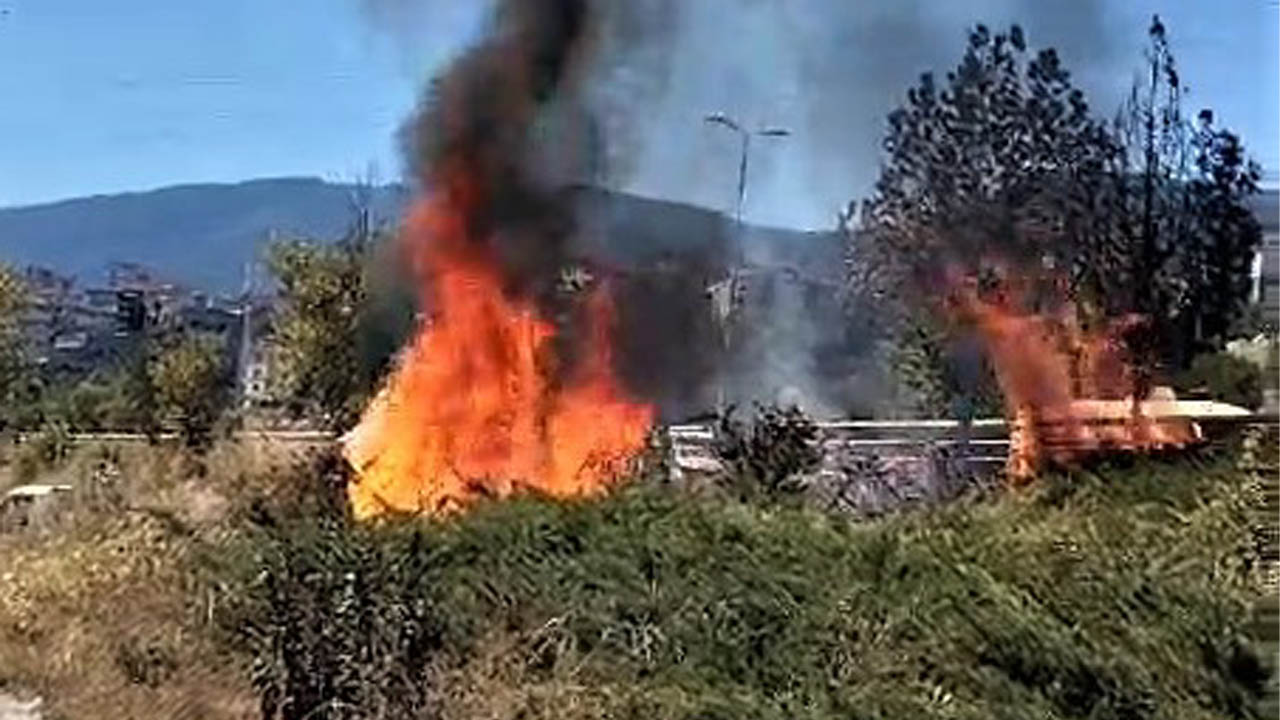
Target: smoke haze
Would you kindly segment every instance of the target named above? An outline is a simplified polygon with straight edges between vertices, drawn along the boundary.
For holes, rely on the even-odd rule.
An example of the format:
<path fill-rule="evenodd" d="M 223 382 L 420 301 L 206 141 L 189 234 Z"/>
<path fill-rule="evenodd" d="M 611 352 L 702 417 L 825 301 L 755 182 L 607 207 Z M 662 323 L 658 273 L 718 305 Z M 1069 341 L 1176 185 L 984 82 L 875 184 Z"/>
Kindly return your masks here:
<path fill-rule="evenodd" d="M 581 89 L 582 121 L 574 126 L 594 145 L 578 153 L 571 175 L 611 189 L 731 211 L 735 199 L 738 142 L 730 132 L 702 121 L 709 112 L 725 112 L 749 127 L 784 127 L 793 133 L 788 138 L 755 140 L 750 159 L 746 218 L 753 223 L 811 229 L 832 229 L 838 210 L 870 188 L 878 168 L 879 144 L 888 112 L 901 103 L 907 90 L 925 70 L 943 74 L 959 61 L 968 28 L 978 21 L 997 28 L 1017 21 L 1026 30 L 1031 48 L 1055 47 L 1099 112 L 1110 113 L 1127 83 L 1145 25 L 1111 27 L 1102 0 L 983 0 L 962 4 L 906 0 L 890 3 L 849 3 L 824 0 L 641 0 L 601 2 L 594 61 Z M 450 25 L 467 25 L 462 15 L 486 12 L 483 2 L 464 11 L 444 0 L 366 0 L 369 17 L 411 46 L 410 33 L 431 33 L 429 19 L 437 16 Z"/>
<path fill-rule="evenodd" d="M 703 120 L 709 112 L 724 112 L 750 129 L 782 127 L 789 137 L 753 139 L 744 219 L 752 224 L 832 230 L 839 210 L 869 191 L 876 176 L 887 115 L 926 71 L 942 77 L 960 61 L 969 28 L 980 21 L 997 30 L 1016 22 L 1024 29 L 1031 52 L 1053 46 L 1098 114 L 1109 115 L 1128 86 L 1146 26 L 1140 22 L 1112 23 L 1102 0 L 979 0 L 962 6 L 917 0 L 875 4 L 816 0 L 603 0 L 591 3 L 590 17 L 564 37 L 563 17 L 534 18 L 531 8 L 585 7 L 585 1 L 523 3 L 475 4 L 463 11 L 445 0 L 365 0 L 369 18 L 397 36 L 407 49 L 437 14 L 451 24 L 476 29 L 459 47 L 482 43 L 459 57 L 448 74 L 470 94 L 449 104 L 464 109 L 465 121 L 433 114 L 431 98 L 451 91 L 439 82 L 408 128 L 410 164 L 417 170 L 439 164 L 434 147 L 454 141 L 488 148 L 476 173 L 503 188 L 499 215 L 482 221 L 524 229 L 502 238 L 508 274 L 526 295 L 544 294 L 555 271 L 571 261 L 581 221 L 551 190 L 579 183 L 725 211 L 735 205 L 738 137 Z M 760 298 L 750 326 L 719 368 L 707 358 L 719 351 L 689 346 L 690 337 L 711 336 L 708 304 L 696 280 L 674 284 L 652 279 L 620 287 L 619 363 L 629 386 L 677 414 L 702 410 L 720 388 L 734 401 L 795 401 L 818 415 L 838 415 L 887 400 L 885 382 L 866 373 L 874 358 L 855 370 L 819 362 L 819 355 L 867 359 L 876 349 L 840 334 L 845 324 L 830 302 L 814 300 L 815 287 L 777 283 L 775 277 L 749 287 Z M 538 45 L 573 50 L 554 61 L 554 94 L 532 88 L 536 111 L 512 113 L 511 100 L 530 88 L 509 86 L 511 62 L 539 61 Z M 706 261 L 706 283 L 724 266 L 730 228 L 721 223 L 702 233 L 720 243 L 717 257 Z M 509 27 L 533 27 L 533 34 L 511 45 Z M 776 258 L 752 260 L 777 267 Z M 817 294 L 834 295 L 830 283 Z M 537 73 L 519 82 L 539 83 Z"/>

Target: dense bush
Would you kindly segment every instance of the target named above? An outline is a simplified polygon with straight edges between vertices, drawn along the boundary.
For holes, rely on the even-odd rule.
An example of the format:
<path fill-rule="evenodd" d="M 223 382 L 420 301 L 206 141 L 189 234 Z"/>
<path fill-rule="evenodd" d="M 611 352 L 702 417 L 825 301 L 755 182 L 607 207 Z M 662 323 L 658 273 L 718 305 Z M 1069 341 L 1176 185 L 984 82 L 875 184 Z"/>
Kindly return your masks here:
<path fill-rule="evenodd" d="M 1257 596 L 1248 484 L 1227 462 L 1210 459 L 1187 464 L 1154 464 L 1066 477 L 1041 494 L 966 503 L 863 525 L 798 508 L 693 499 L 668 490 L 632 486 L 602 500 L 563 503 L 530 497 L 480 506 L 462 517 L 353 526 L 336 513 L 258 513 L 257 530 L 218 555 L 240 571 L 242 603 L 226 617 L 256 653 L 258 686 L 267 717 L 718 718 L 952 717 L 961 718 L 1197 718 L 1254 716 L 1266 673 L 1244 638 L 1248 604 Z"/>
<path fill-rule="evenodd" d="M 149 369 L 157 406 L 165 418 L 177 427 L 185 443 L 193 447 L 203 447 L 208 445 L 214 425 L 229 400 L 231 381 L 223 340 L 215 335 L 193 334 L 176 337 L 152 358 Z"/>
<path fill-rule="evenodd" d="M 732 407 L 719 420 L 714 451 L 724 467 L 721 479 L 722 484 L 744 501 L 759 498 L 777 500 L 803 491 L 803 474 L 816 469 L 822 457 L 818 427 L 799 408 L 757 405 L 752 420 L 745 422 L 737 419 Z"/>
<path fill-rule="evenodd" d="M 431 557 L 419 533 L 390 534 L 348 527 L 331 519 L 285 532 L 269 532 L 264 539 L 256 559 L 262 575 L 253 590 L 261 610 L 246 615 L 247 621 L 240 629 L 249 639 L 256 654 L 252 682 L 259 693 L 263 718 L 416 718 L 426 716 L 429 660 L 441 646 L 442 630 L 436 618 L 428 567 Z"/>
<path fill-rule="evenodd" d="M 35 481 L 42 472 L 55 468 L 68 458 L 70 454 L 72 441 L 69 427 L 61 421 L 52 421 L 47 423 L 37 432 L 26 438 L 15 453 L 13 475 L 19 482 L 27 483 Z"/>
<path fill-rule="evenodd" d="M 1190 368 L 1177 378 L 1177 388 L 1184 393 L 1205 393 L 1214 399 L 1251 409 L 1257 409 L 1262 402 L 1263 377 L 1261 369 L 1254 363 L 1226 352 L 1220 352 L 1197 356 Z"/>

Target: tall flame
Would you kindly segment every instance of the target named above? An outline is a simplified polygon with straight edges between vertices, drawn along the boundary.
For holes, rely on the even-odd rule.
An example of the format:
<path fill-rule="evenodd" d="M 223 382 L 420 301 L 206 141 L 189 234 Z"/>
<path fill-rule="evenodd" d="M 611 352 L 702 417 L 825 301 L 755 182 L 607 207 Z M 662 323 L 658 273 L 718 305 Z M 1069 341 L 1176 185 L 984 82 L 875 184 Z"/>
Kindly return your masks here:
<path fill-rule="evenodd" d="M 480 496 L 504 496 L 520 486 L 555 495 L 590 493 L 606 487 L 643 445 L 653 415 L 649 406 L 629 399 L 614 374 L 611 353 L 613 310 L 606 285 L 596 285 L 580 307 L 584 332 L 570 344 L 556 339 L 557 329 L 534 299 L 539 280 L 567 261 L 557 206 L 529 163 L 545 108 L 561 93 L 572 92 L 573 66 L 585 58 L 591 10 L 586 0 L 499 0 L 489 34 L 455 60 L 435 84 L 413 126 L 414 163 L 426 192 L 411 209 L 401 238 L 415 266 L 423 307 L 430 311 L 384 387 L 344 442 L 345 455 L 357 472 L 347 491 L 354 514 L 363 519 L 385 512 L 434 513 L 456 508 Z M 574 346 L 573 362 L 565 363 L 568 345 Z"/>
<path fill-rule="evenodd" d="M 422 269 L 431 280 L 429 296 L 433 314 L 403 353 L 395 372 L 345 443 L 346 455 L 358 474 L 347 490 L 355 517 L 365 518 L 389 511 L 434 513 L 456 508 L 479 496 L 504 496 L 520 486 L 559 496 L 589 493 L 605 488 L 643 444 L 652 420 L 651 407 L 629 399 L 614 374 L 611 354 L 612 304 L 605 285 L 595 287 L 584 304 L 588 331 L 581 357 L 563 384 L 557 385 L 550 343 L 557 332 L 531 301 L 505 295 L 500 269 L 490 244 L 468 236 L 469 203 L 479 202 L 464 178 L 458 178 L 421 200 L 408 217 L 405 231 L 411 247 L 421 248 Z"/>
<path fill-rule="evenodd" d="M 1095 331 L 1081 328 L 1074 305 L 1057 296 L 1053 312 L 1034 309 L 1027 279 L 1007 272 L 993 291 L 980 294 L 974 277 L 951 273 L 948 309 L 952 316 L 969 325 L 983 339 L 1006 403 L 1006 414 L 1011 423 L 1008 475 L 1015 481 L 1026 481 L 1047 462 L 1065 464 L 1102 449 L 1146 450 L 1184 444 L 1196 438 L 1196 428 L 1185 418 L 1172 417 L 1177 408 L 1171 397 L 1134 398 L 1133 368 L 1126 362 L 1122 334 L 1142 321 L 1136 317 L 1120 318 Z"/>

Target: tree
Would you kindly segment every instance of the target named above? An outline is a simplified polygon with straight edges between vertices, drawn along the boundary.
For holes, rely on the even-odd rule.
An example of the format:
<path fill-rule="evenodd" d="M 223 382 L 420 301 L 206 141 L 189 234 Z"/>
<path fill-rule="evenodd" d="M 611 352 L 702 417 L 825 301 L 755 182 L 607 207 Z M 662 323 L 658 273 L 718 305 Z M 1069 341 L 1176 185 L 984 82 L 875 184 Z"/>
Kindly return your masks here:
<path fill-rule="evenodd" d="M 27 391 L 31 381 L 29 359 L 21 323 L 23 313 L 29 300 L 27 288 L 21 276 L 8 265 L 0 263 L 0 429 L 18 422 L 21 407 L 28 404 Z"/>
<path fill-rule="evenodd" d="M 271 246 L 268 263 L 280 286 L 280 306 L 272 332 L 274 381 L 280 397 L 295 415 L 312 417 L 327 427 L 343 428 L 355 421 L 366 397 L 368 382 L 361 371 L 360 324 L 369 294 L 366 272 L 371 243 L 367 232 L 357 229 L 334 245 L 290 239 Z"/>
<path fill-rule="evenodd" d="M 225 405 L 230 385 L 223 341 L 215 335 L 192 334 L 178 337 L 152 359 L 149 372 L 154 387 L 156 402 L 163 416 L 178 427 L 188 446 L 198 447 L 207 443 L 214 424 Z"/>
<path fill-rule="evenodd" d="M 930 72 L 908 93 L 906 105 L 889 115 L 889 130 L 884 142 L 885 162 L 871 198 L 862 207 L 861 217 L 867 240 L 881 251 L 879 259 L 894 278 L 883 289 L 919 287 L 951 264 L 978 275 L 985 259 L 1020 260 L 1038 264 L 1046 254 L 1071 256 L 1074 235 L 1084 232 L 1090 203 L 1089 184 L 1102 175 L 1115 151 L 1104 126 L 1091 118 L 1083 93 L 1073 86 L 1055 51 L 1047 48 L 1028 60 L 1024 35 L 1018 25 L 995 35 L 981 24 L 970 33 L 968 48 L 958 68 L 948 73 L 941 89 Z M 904 272 L 918 282 L 900 286 Z"/>
<path fill-rule="evenodd" d="M 1246 203 L 1248 197 L 1257 192 L 1260 170 L 1255 162 L 1248 161 L 1238 136 L 1227 130 L 1214 128 L 1212 111 L 1200 112 L 1198 127 L 1192 142 L 1195 158 L 1189 188 L 1197 221 L 1194 240 L 1182 246 L 1182 273 L 1189 278 L 1186 296 L 1180 308 L 1184 339 L 1190 339 L 1192 350 L 1221 349 L 1232 336 L 1232 330 L 1246 317 L 1250 287 L 1250 265 L 1261 241 L 1261 225 Z"/>
<path fill-rule="evenodd" d="M 1101 237 L 1101 256 L 1112 261 L 1097 263 L 1106 280 L 1098 283 L 1099 295 L 1111 313 L 1132 312 L 1149 319 L 1129 341 L 1134 366 L 1139 369 L 1137 393 L 1144 394 L 1152 370 L 1162 363 L 1174 370 L 1185 368 L 1195 354 L 1222 348 L 1247 305 L 1250 264 L 1261 237 L 1261 229 L 1245 201 L 1257 188 L 1260 173 L 1256 164 L 1248 160 L 1237 135 L 1214 125 L 1212 110 L 1202 110 L 1193 124 L 1184 116 L 1182 105 L 1187 89 L 1182 85 L 1165 26 L 1156 15 L 1148 29 L 1148 44 L 1143 71 L 1113 123 L 1113 136 L 1120 150 L 1110 172 L 1105 208 L 1107 233 Z"/>
<path fill-rule="evenodd" d="M 1197 127 L 1186 122 L 1180 109 L 1184 93 L 1164 27 L 1156 17 L 1151 24 L 1144 73 L 1112 123 L 1097 121 L 1053 49 L 1041 50 L 1029 59 L 1023 34 L 1016 25 L 1001 34 L 976 25 L 962 61 L 941 86 L 928 73 L 909 91 L 905 105 L 890 115 L 882 173 L 869 200 L 842 216 L 850 242 L 850 295 L 860 307 L 873 307 L 885 334 L 914 341 L 932 334 L 919 329 L 945 272 L 983 278 L 993 264 L 1011 267 L 1026 281 L 1039 305 L 1071 301 L 1085 326 L 1131 314 L 1146 318 L 1127 335 L 1138 395 L 1145 395 L 1161 360 L 1182 368 L 1198 350 L 1220 348 L 1245 309 L 1250 263 L 1261 233 L 1244 201 L 1256 188 L 1258 168 L 1247 160 L 1237 136 L 1213 126 L 1211 111 L 1202 112 Z"/>
<path fill-rule="evenodd" d="M 1090 117 L 1087 103 L 1052 48 L 1029 57 L 1023 31 L 1016 25 L 999 34 L 980 24 L 971 32 L 963 59 L 941 86 L 929 72 L 908 93 L 905 105 L 890 114 L 881 174 L 869 199 L 843 216 L 850 243 L 850 295 L 857 307 L 873 309 L 879 332 L 894 338 L 911 358 L 943 358 L 931 304 L 943 273 L 954 270 L 976 276 L 984 273 L 989 262 L 1010 262 L 1023 267 L 1070 266 L 1086 259 L 1077 256 L 1081 236 L 1095 231 L 1092 210 L 1098 199 L 1097 187 L 1117 150 L 1102 124 Z M 904 382 L 931 385 L 927 410 L 948 406 L 956 393 L 989 395 L 990 377 L 974 388 L 938 387 L 945 374 L 938 368 Z"/>
<path fill-rule="evenodd" d="M 109 383 L 112 393 L 105 409 L 107 424 L 114 428 L 125 428 L 142 432 L 154 441 L 160 430 L 160 413 L 155 382 L 151 369 L 154 364 L 153 356 L 156 351 L 156 340 L 143 336 L 121 356 L 119 364 Z"/>
<path fill-rule="evenodd" d="M 352 219 L 344 235 L 333 242 L 296 238 L 275 242 L 268 250 L 268 265 L 277 282 L 278 300 L 270 337 L 273 394 L 294 417 L 307 417 L 325 428 L 342 429 L 352 425 L 416 323 L 416 287 L 397 245 L 389 241 L 393 229 L 374 219 L 375 175 L 371 172 L 357 181 L 347 204 Z"/>

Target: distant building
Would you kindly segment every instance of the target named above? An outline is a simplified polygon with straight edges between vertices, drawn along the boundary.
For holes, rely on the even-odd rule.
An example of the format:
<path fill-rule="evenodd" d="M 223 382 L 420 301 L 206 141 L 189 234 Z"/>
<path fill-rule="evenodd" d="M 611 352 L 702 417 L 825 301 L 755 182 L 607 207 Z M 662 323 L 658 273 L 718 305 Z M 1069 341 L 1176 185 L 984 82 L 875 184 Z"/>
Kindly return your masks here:
<path fill-rule="evenodd" d="M 1264 307 L 1269 318 L 1280 317 L 1280 189 L 1268 189 L 1260 192 L 1253 200 L 1252 205 L 1254 212 L 1262 226 L 1262 243 L 1253 263 L 1253 286 L 1252 301 Z"/>
<path fill-rule="evenodd" d="M 140 263 L 115 263 L 107 268 L 104 286 L 78 287 L 75 278 L 38 266 L 28 267 L 23 275 L 31 292 L 31 301 L 22 319 L 23 332 L 34 352 L 36 362 L 49 373 L 78 375 L 110 366 L 138 340 L 148 336 L 176 331 L 204 332 L 222 336 L 234 364 L 240 357 L 241 315 L 239 298 L 214 297 L 165 280 Z"/>
<path fill-rule="evenodd" d="M 108 311 L 114 314 L 117 309 L 118 291 L 112 288 L 89 288 L 84 290 L 85 303 L 92 308 Z"/>
<path fill-rule="evenodd" d="M 235 344 L 237 388 L 241 404 L 244 408 L 271 406 L 275 400 L 271 384 L 273 347 L 270 340 L 270 327 L 276 298 L 270 289 L 260 289 L 258 278 L 259 267 L 249 262 L 244 269 L 244 284 L 235 308 L 237 319 L 237 340 Z"/>
<path fill-rule="evenodd" d="M 270 404 L 274 398 L 271 391 L 272 349 L 268 342 L 260 340 L 248 346 L 248 351 L 242 357 L 239 376 L 240 394 L 244 405 L 251 406 Z"/>

